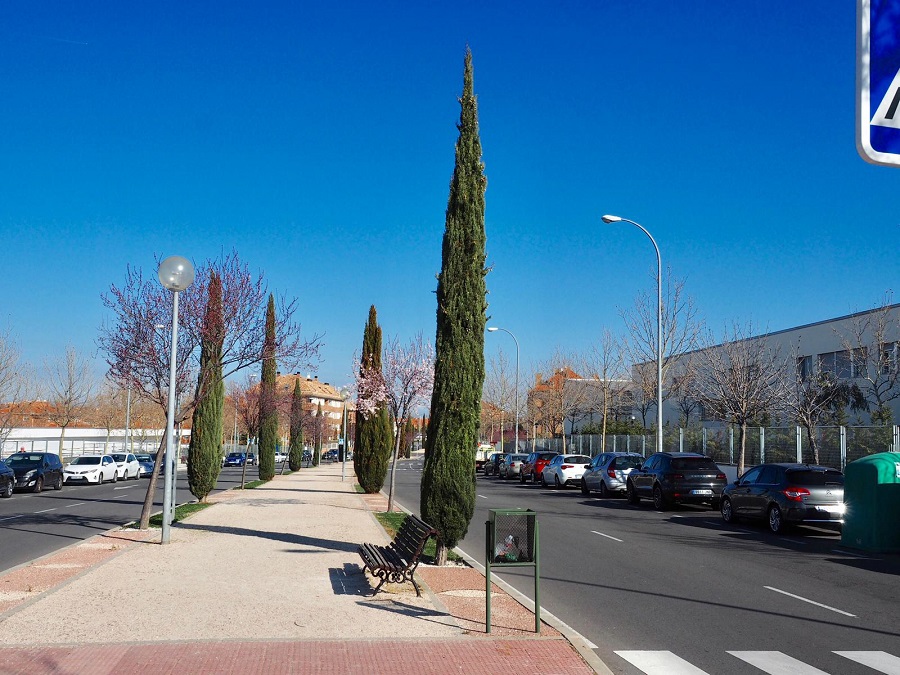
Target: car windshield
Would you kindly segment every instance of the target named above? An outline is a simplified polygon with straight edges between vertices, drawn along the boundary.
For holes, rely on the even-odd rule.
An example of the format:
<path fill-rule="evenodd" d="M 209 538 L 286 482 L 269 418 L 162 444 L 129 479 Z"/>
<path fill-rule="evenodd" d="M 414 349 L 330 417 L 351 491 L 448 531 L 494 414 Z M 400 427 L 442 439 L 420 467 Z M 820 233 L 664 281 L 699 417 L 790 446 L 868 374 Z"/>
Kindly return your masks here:
<path fill-rule="evenodd" d="M 581 463 L 583 464 L 590 463 L 591 459 L 590 457 L 579 455 L 573 455 L 569 456 L 566 456 L 563 460 L 564 463 Z"/>
<path fill-rule="evenodd" d="M 634 469 L 639 467 L 643 461 L 642 457 L 623 456 L 615 458 L 615 469 Z"/>
<path fill-rule="evenodd" d="M 136 459 L 140 462 L 153 462 L 153 461 L 152 457 L 148 454 L 138 454 L 140 455 L 136 455 Z"/>
<path fill-rule="evenodd" d="M 549 460 L 558 455 L 556 454 L 558 453 L 549 452 L 547 453 L 541 453 L 538 457 L 538 459 L 545 460 Z"/>
<path fill-rule="evenodd" d="M 126 454 L 116 453 L 117 454 L 112 454 L 113 459 L 117 462 L 122 462 L 126 461 Z"/>
<path fill-rule="evenodd" d="M 527 459 L 527 455 L 521 454 L 510 455 L 510 461 L 524 461 Z"/>
<path fill-rule="evenodd" d="M 710 459 L 706 457 L 691 457 L 687 458 L 676 458 L 672 460 L 671 467 L 672 470 L 707 470 L 718 471 L 718 466 Z"/>
<path fill-rule="evenodd" d="M 805 486 L 844 485 L 844 477 L 842 473 L 836 470 L 816 471 L 818 470 L 788 470 L 786 474 L 788 482 L 796 485 Z"/>
<path fill-rule="evenodd" d="M 38 454 L 26 454 L 20 453 L 18 454 L 12 455 L 6 459 L 6 464 L 11 467 L 16 467 L 35 466 L 41 464 L 42 456 Z"/>
<path fill-rule="evenodd" d="M 230 453 L 228 456 L 229 459 L 239 459 L 243 456 L 239 453 Z"/>
<path fill-rule="evenodd" d="M 70 464 L 75 465 L 99 465 L 101 462 L 101 457 L 95 456 L 80 456 L 72 460 Z"/>

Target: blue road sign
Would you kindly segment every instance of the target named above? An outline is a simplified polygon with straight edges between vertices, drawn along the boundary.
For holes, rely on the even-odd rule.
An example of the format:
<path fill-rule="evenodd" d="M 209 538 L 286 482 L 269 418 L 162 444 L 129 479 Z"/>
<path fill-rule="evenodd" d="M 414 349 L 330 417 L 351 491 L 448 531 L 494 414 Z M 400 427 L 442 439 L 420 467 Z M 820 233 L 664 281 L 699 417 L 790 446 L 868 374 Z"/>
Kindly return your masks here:
<path fill-rule="evenodd" d="M 900 0 L 858 0 L 857 38 L 857 145 L 860 155 L 867 161 L 878 164 L 900 165 Z"/>

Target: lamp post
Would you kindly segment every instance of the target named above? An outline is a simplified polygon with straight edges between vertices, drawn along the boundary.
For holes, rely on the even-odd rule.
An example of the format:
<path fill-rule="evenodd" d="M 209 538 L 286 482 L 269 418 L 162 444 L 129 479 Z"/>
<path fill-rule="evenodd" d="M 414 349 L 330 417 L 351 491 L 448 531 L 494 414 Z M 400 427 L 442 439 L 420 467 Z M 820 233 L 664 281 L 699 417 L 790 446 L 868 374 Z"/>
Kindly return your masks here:
<path fill-rule="evenodd" d="M 515 394 L 515 452 L 518 452 L 519 417 L 519 398 L 518 394 L 519 376 L 519 344 L 517 339 L 513 333 L 507 329 L 500 327 L 489 327 L 487 332 L 492 332 L 501 331 L 505 332 L 511 336 L 516 346 L 516 371 Z M 503 430 L 501 425 L 501 445 L 502 443 Z"/>
<path fill-rule="evenodd" d="M 637 227 L 649 238 L 655 249 L 658 267 L 657 282 L 657 452 L 663 452 L 662 401 L 662 364 L 663 360 L 662 337 L 662 291 L 661 268 L 661 257 L 659 247 L 650 232 L 638 223 L 630 219 L 612 215 L 603 215 L 602 220 L 606 224 L 621 222 L 629 223 Z"/>
<path fill-rule="evenodd" d="M 178 303 L 179 293 L 185 290 L 193 283 L 195 273 L 192 263 L 181 256 L 171 256 L 161 262 L 158 269 L 158 277 L 162 285 L 173 293 L 173 305 L 168 400 L 165 463 L 165 480 L 161 543 L 168 544 L 170 540 L 170 528 L 174 515 L 174 500 L 172 490 L 175 480 L 174 475 L 176 468 L 173 464 L 174 446 L 174 422 L 176 395 L 176 368 L 178 317 Z"/>

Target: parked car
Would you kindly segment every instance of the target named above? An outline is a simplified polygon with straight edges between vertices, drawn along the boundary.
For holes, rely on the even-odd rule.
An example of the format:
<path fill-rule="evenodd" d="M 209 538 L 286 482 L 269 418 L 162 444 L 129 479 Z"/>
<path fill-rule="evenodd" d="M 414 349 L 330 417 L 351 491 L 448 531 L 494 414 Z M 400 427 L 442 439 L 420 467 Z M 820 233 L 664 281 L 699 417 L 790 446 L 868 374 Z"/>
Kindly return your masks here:
<path fill-rule="evenodd" d="M 591 462 L 590 468 L 586 470 L 583 476 L 581 485 L 582 493 L 588 496 L 594 491 L 598 491 L 601 498 L 606 498 L 616 494 L 625 494 L 628 475 L 643 463 L 643 456 L 637 453 L 621 452 L 605 452 L 595 457 Z"/>
<path fill-rule="evenodd" d="M 16 478 L 13 470 L 8 467 L 6 463 L 0 462 L 0 497 L 5 498 L 9 498 L 13 495 Z"/>
<path fill-rule="evenodd" d="M 727 483 L 726 477 L 712 459 L 704 455 L 695 453 L 661 452 L 652 455 L 638 468 L 631 471 L 627 477 L 626 494 L 631 504 L 639 504 L 641 498 L 651 498 L 657 510 L 663 510 L 673 503 L 705 503 L 718 511 L 722 493 Z"/>
<path fill-rule="evenodd" d="M 322 456 L 322 461 L 332 462 L 336 462 L 338 459 L 338 453 L 337 449 L 332 449 L 325 452 Z"/>
<path fill-rule="evenodd" d="M 256 454 L 251 452 L 252 453 L 246 453 L 246 461 L 248 465 L 257 465 L 257 456 Z"/>
<path fill-rule="evenodd" d="M 580 485 L 583 474 L 592 459 L 588 456 L 582 455 L 558 455 L 551 459 L 543 469 L 541 475 L 541 484 L 545 487 L 551 484 L 558 488 L 574 485 Z"/>
<path fill-rule="evenodd" d="M 8 457 L 5 461 L 5 465 L 12 470 L 15 477 L 15 488 L 35 492 L 41 492 L 44 487 L 52 487 L 57 490 L 62 489 L 63 479 L 63 466 L 57 454 L 41 452 L 18 452 Z"/>
<path fill-rule="evenodd" d="M 107 481 L 117 482 L 118 476 L 118 470 L 115 462 L 110 455 L 84 455 L 74 458 L 63 470 L 64 483 L 77 482 L 102 484 Z"/>
<path fill-rule="evenodd" d="M 490 455 L 484 465 L 484 473 L 485 477 L 492 475 L 498 475 L 498 467 L 500 460 L 503 456 L 503 454 L 498 452 Z"/>
<path fill-rule="evenodd" d="M 148 454 L 136 454 L 135 456 L 140 466 L 140 477 L 151 476 L 154 468 L 154 459 L 152 455 Z"/>
<path fill-rule="evenodd" d="M 131 453 L 112 453 L 111 455 L 116 463 L 118 473 L 117 478 L 121 480 L 127 480 L 132 477 L 136 481 L 140 478 L 141 466 L 135 455 Z"/>
<path fill-rule="evenodd" d="M 498 474 L 501 478 L 508 479 L 518 476 L 521 470 L 521 466 L 528 456 L 525 454 L 514 454 L 510 453 L 503 456 L 499 462 L 498 467 Z"/>
<path fill-rule="evenodd" d="M 549 461 L 560 453 L 550 451 L 537 451 L 528 455 L 521 468 L 519 474 L 520 482 L 523 483 L 529 478 L 532 484 L 538 482 L 544 468 Z"/>
<path fill-rule="evenodd" d="M 275 464 L 281 464 L 287 461 L 288 455 L 285 453 L 279 451 L 275 453 Z"/>
<path fill-rule="evenodd" d="M 243 466 L 246 460 L 246 453 L 240 452 L 233 452 L 228 454 L 225 458 L 223 466 L 228 467 L 238 467 Z"/>
<path fill-rule="evenodd" d="M 844 522 L 845 506 L 843 502 L 844 490 L 844 475 L 837 469 L 815 465 L 791 463 L 771 463 L 752 467 L 737 480 L 725 488 L 721 503 L 721 513 L 724 521 L 730 523 L 739 518 L 763 519 L 767 521 L 770 530 L 775 533 L 783 532 L 790 525 L 802 523 L 813 523 L 830 527 L 840 528 Z"/>

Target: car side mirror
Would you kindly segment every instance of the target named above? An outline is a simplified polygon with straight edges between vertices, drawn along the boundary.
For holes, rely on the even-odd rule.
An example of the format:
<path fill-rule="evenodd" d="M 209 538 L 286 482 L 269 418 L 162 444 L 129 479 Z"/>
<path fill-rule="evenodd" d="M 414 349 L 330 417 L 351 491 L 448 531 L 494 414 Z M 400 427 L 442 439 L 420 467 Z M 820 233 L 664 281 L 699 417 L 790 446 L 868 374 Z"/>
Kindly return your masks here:
<path fill-rule="evenodd" d="M 586 469 L 590 469 L 591 467 L 591 465 L 589 464 L 585 464 L 584 467 Z"/>

